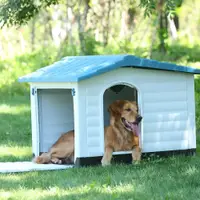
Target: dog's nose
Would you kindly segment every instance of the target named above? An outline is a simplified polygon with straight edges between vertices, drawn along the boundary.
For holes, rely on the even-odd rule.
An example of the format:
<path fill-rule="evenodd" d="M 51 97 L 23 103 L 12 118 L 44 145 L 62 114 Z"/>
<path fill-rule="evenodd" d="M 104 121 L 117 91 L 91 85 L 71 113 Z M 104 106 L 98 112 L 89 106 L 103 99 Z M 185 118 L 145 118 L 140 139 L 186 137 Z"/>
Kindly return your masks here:
<path fill-rule="evenodd" d="M 142 120 L 142 116 L 138 115 L 136 119 L 136 120 L 138 123 Z"/>

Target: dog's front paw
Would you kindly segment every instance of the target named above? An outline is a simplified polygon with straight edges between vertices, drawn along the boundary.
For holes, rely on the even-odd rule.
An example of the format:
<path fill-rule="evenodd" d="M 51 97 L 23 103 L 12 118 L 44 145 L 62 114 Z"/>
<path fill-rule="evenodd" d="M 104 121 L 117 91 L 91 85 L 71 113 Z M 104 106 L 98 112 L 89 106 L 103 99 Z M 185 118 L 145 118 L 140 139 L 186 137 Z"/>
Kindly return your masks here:
<path fill-rule="evenodd" d="M 102 166 L 109 166 L 111 163 L 108 161 L 102 160 L 101 162 Z"/>
<path fill-rule="evenodd" d="M 132 163 L 134 163 L 135 165 L 135 163 L 140 161 L 141 159 L 141 148 L 137 147 L 133 149 L 132 152 Z"/>

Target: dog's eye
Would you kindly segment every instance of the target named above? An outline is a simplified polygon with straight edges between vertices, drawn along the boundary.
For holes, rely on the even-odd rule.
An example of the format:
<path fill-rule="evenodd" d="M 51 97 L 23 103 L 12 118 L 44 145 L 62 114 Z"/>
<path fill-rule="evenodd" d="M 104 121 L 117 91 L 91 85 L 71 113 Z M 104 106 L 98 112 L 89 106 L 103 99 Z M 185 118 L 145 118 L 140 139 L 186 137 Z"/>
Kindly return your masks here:
<path fill-rule="evenodd" d="M 126 111 L 130 112 L 131 110 L 132 109 L 129 108 L 125 109 Z"/>

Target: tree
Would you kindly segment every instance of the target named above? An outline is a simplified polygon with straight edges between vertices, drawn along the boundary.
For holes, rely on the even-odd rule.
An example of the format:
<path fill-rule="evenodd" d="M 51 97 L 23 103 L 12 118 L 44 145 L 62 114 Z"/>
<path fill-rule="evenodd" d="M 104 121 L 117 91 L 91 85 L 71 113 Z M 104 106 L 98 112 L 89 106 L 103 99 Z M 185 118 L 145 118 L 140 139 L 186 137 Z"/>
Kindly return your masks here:
<path fill-rule="evenodd" d="M 184 0 L 151 0 L 153 1 L 145 0 L 141 0 L 141 2 L 140 6 L 144 8 L 145 10 L 145 15 L 148 16 L 153 15 L 151 14 L 156 14 L 158 18 L 158 25 L 157 30 L 159 41 L 159 48 L 161 52 L 165 52 L 166 50 L 166 46 L 165 42 L 168 37 L 168 26 L 173 39 L 177 38 L 176 37 L 176 28 L 178 28 L 178 17 L 175 10 L 176 8 L 181 6 L 183 1 Z M 174 20 L 175 18 L 175 22 Z M 169 26 L 168 25 L 169 22 Z"/>
<path fill-rule="evenodd" d="M 58 2 L 58 0 L 0 0 L 0 24 L 2 28 L 5 25 L 21 25 L 27 22 L 35 16 L 41 9 L 49 6 L 53 4 L 57 4 Z"/>
<path fill-rule="evenodd" d="M 78 23 L 78 33 L 80 44 L 81 49 L 82 53 L 86 52 L 85 45 L 86 47 L 85 42 L 85 28 L 87 23 L 87 19 L 89 8 L 90 10 L 89 0 L 79 0 L 79 5 L 83 4 L 83 9 L 82 14 L 79 8 L 76 9 L 76 16 Z"/>
<path fill-rule="evenodd" d="M 159 8 L 160 6 L 164 7 L 164 8 L 166 12 L 166 13 L 173 14 L 175 11 L 176 7 L 180 5 L 180 2 L 181 4 L 183 0 L 140 0 L 140 6 L 145 9 L 145 13 L 144 11 L 145 16 L 149 16 L 156 12 L 156 11 L 161 8 Z"/>
<path fill-rule="evenodd" d="M 60 0 L 0 0 L 0 22 L 1 26 L 8 25 L 21 25 L 27 22 L 31 19 L 37 14 L 38 14 L 40 10 L 49 6 L 57 4 L 62 1 Z M 140 6 L 144 8 L 145 10 L 145 16 L 149 16 L 157 10 L 157 0 L 150 0 L 152 1 L 146 0 L 140 0 Z M 165 7 L 167 12 L 172 13 L 174 12 L 177 5 L 181 0 L 165 0 Z"/>
<path fill-rule="evenodd" d="M 37 41 L 42 41 L 45 46 L 52 42 L 53 44 L 60 48 L 59 52 L 63 52 L 64 47 L 73 45 L 77 47 L 77 51 L 81 54 L 87 54 L 91 52 L 95 54 L 98 45 L 104 48 L 113 42 L 120 46 L 119 40 L 122 45 L 127 47 L 124 42 L 125 40 L 129 44 L 136 38 L 139 20 L 145 21 L 141 9 L 144 10 L 144 14 L 151 20 L 155 17 L 156 21 L 153 26 L 150 21 L 140 27 L 153 27 L 152 40 L 150 51 L 150 57 L 155 45 L 155 41 L 159 38 L 159 46 L 161 51 L 165 51 L 166 47 L 165 40 L 168 36 L 169 28 L 174 27 L 175 22 L 175 9 L 179 0 L 117 0 L 119 1 L 113 0 L 0 0 L 0 26 L 20 26 L 27 23 L 32 19 L 32 23 L 29 23 L 31 40 L 32 50 L 38 49 Z M 145 30 L 141 40 L 145 37 L 148 42 L 148 37 L 150 37 L 150 31 Z M 175 34 L 175 28 L 169 33 Z M 58 5 L 46 9 L 51 5 L 56 4 Z M 38 14 L 37 18 L 33 18 Z M 170 18 L 166 18 L 166 16 L 170 16 Z M 52 16 L 57 16 L 56 19 Z M 128 51 L 127 49 L 123 51 Z"/>

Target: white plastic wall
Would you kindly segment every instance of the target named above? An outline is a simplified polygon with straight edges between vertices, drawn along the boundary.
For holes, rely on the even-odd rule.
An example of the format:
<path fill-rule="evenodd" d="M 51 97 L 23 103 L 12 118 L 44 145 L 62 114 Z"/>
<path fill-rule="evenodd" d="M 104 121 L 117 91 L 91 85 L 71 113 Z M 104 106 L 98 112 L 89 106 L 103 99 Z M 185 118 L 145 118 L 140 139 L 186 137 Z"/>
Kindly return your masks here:
<path fill-rule="evenodd" d="M 40 145 L 39 146 L 40 152 L 47 152 L 49 149 L 55 142 L 60 136 L 62 134 L 71 130 L 74 130 L 74 122 L 73 101 L 73 97 L 70 89 L 38 89 L 37 93 L 38 97 L 38 109 L 39 131 L 39 135 Z"/>
<path fill-rule="evenodd" d="M 57 129 L 56 137 L 53 132 L 45 135 L 47 136 L 52 135 L 50 141 L 42 147 L 43 149 L 39 149 L 40 144 L 44 138 L 39 137 L 39 127 L 38 104 L 37 91 L 33 96 L 32 89 L 75 89 L 75 96 L 73 96 L 73 101 L 75 136 L 75 157 L 83 157 L 102 156 L 104 152 L 104 104 L 108 105 L 109 101 L 103 98 L 104 92 L 113 85 L 124 84 L 137 88 L 138 94 L 138 101 L 140 112 L 143 117 L 141 129 L 142 129 L 141 144 L 143 152 L 150 152 L 174 150 L 189 149 L 196 148 L 195 123 L 194 78 L 192 74 L 143 69 L 129 68 L 121 68 L 86 80 L 75 83 L 32 83 L 31 88 L 32 129 L 33 153 L 37 156 L 41 150 L 45 151 L 59 136 L 61 130 Z M 47 109 L 54 106 L 55 99 L 53 97 Z M 60 109 L 66 104 L 62 101 Z M 53 124 L 55 118 L 51 119 Z M 63 127 L 63 132 L 65 128 Z"/>
<path fill-rule="evenodd" d="M 138 101 L 141 115 L 143 116 L 142 127 L 142 133 L 141 140 L 143 152 L 150 152 L 187 149 L 196 148 L 195 131 L 195 116 L 194 93 L 194 79 L 193 75 L 184 73 L 163 71 L 131 68 L 122 68 L 79 82 L 77 97 L 80 109 L 79 116 L 80 123 L 79 128 L 80 132 L 79 137 L 79 144 L 80 149 L 77 153 L 78 157 L 99 156 L 103 155 L 104 151 L 104 133 L 103 95 L 106 89 L 114 85 L 124 83 L 137 88 L 138 92 Z"/>
<path fill-rule="evenodd" d="M 37 156 L 41 152 L 46 152 L 49 148 L 59 137 L 63 133 L 73 129 L 76 122 L 74 122 L 74 118 L 76 115 L 76 107 L 73 103 L 73 97 L 71 93 L 71 89 L 76 89 L 76 83 L 31 83 L 31 89 L 30 93 L 31 97 L 31 107 L 32 129 L 32 150 L 34 155 Z"/>

